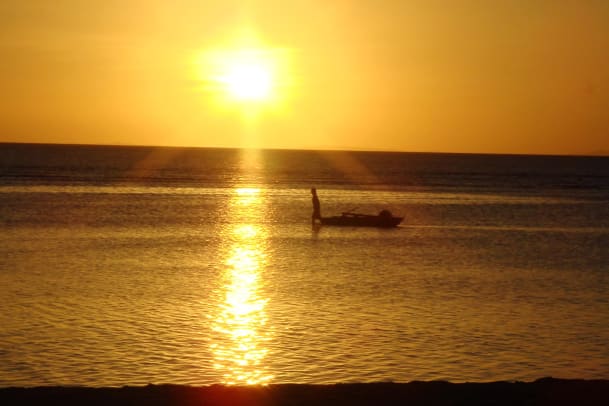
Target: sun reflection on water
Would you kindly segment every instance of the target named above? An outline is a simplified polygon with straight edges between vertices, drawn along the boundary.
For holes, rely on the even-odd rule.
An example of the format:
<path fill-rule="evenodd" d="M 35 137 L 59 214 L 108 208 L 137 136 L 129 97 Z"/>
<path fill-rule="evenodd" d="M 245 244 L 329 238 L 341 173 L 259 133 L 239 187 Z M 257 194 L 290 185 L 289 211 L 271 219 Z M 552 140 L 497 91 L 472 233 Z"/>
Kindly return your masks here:
<path fill-rule="evenodd" d="M 226 255 L 221 298 L 217 313 L 212 322 L 212 329 L 217 334 L 211 345 L 214 361 L 214 367 L 222 373 L 226 384 L 264 384 L 272 380 L 272 375 L 265 369 L 264 360 L 268 352 L 268 342 L 271 338 L 270 330 L 265 309 L 269 300 L 263 296 L 263 274 L 266 264 L 268 251 L 266 247 L 267 231 L 257 223 L 249 224 L 230 224 L 225 231 L 224 239 L 231 245 Z M 234 212 L 234 218 L 246 213 L 248 218 L 263 217 L 264 203 L 259 189 L 251 188 L 235 189 L 228 208 Z"/>

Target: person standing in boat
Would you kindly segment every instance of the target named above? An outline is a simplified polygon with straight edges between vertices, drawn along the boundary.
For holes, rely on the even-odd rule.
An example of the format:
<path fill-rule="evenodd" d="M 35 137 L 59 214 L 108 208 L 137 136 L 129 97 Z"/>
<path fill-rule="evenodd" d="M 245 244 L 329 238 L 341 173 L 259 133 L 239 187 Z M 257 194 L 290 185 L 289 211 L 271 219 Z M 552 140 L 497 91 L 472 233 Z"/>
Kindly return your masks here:
<path fill-rule="evenodd" d="M 315 225 L 317 219 L 321 222 L 320 202 L 319 199 L 317 195 L 316 188 L 311 188 L 312 200 L 313 209 L 312 218 L 312 225 Z"/>

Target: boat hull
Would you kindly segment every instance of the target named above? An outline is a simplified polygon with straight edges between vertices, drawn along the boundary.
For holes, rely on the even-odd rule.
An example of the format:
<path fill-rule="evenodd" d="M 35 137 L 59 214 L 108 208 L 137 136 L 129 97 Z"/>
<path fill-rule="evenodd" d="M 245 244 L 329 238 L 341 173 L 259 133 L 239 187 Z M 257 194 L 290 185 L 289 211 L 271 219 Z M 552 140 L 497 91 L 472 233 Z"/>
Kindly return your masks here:
<path fill-rule="evenodd" d="M 322 217 L 321 220 L 322 225 L 332 226 L 355 227 L 366 227 L 389 228 L 397 227 L 402 221 L 403 217 L 384 216 L 366 215 L 341 215 L 343 216 Z"/>

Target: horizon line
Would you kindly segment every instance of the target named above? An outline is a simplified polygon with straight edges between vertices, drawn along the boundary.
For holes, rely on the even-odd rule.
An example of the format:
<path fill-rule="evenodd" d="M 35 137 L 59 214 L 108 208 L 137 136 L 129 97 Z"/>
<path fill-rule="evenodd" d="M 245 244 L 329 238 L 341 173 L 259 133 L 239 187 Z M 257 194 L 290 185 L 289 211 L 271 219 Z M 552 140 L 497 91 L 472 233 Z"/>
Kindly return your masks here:
<path fill-rule="evenodd" d="M 112 147 L 141 148 L 170 148 L 193 149 L 220 149 L 282 151 L 335 152 L 353 152 L 387 153 L 420 154 L 470 155 L 487 155 L 510 156 L 534 156 L 557 157 L 609 157 L 609 151 L 601 151 L 582 154 L 552 153 L 530 153 L 508 152 L 467 152 L 445 151 L 416 151 L 400 150 L 372 149 L 348 147 L 344 148 L 335 147 L 317 148 L 298 148 L 276 147 L 246 147 L 224 146 L 209 146 L 142 144 L 123 144 L 77 143 L 55 142 L 35 142 L 13 141 L 0 141 L 0 145 L 30 145 L 53 146 L 69 146 Z"/>

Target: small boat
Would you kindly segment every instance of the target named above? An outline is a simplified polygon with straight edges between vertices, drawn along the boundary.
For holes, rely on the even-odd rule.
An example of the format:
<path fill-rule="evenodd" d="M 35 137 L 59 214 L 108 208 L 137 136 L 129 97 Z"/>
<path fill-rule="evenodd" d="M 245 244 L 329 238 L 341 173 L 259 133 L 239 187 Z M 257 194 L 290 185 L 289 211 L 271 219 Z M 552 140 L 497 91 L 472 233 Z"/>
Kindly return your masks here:
<path fill-rule="evenodd" d="M 395 217 L 387 210 L 383 210 L 377 215 L 364 214 L 349 212 L 343 212 L 340 216 L 324 217 L 321 218 L 321 224 L 331 226 L 365 227 L 369 227 L 390 228 L 395 227 L 402 222 L 403 217 Z"/>

